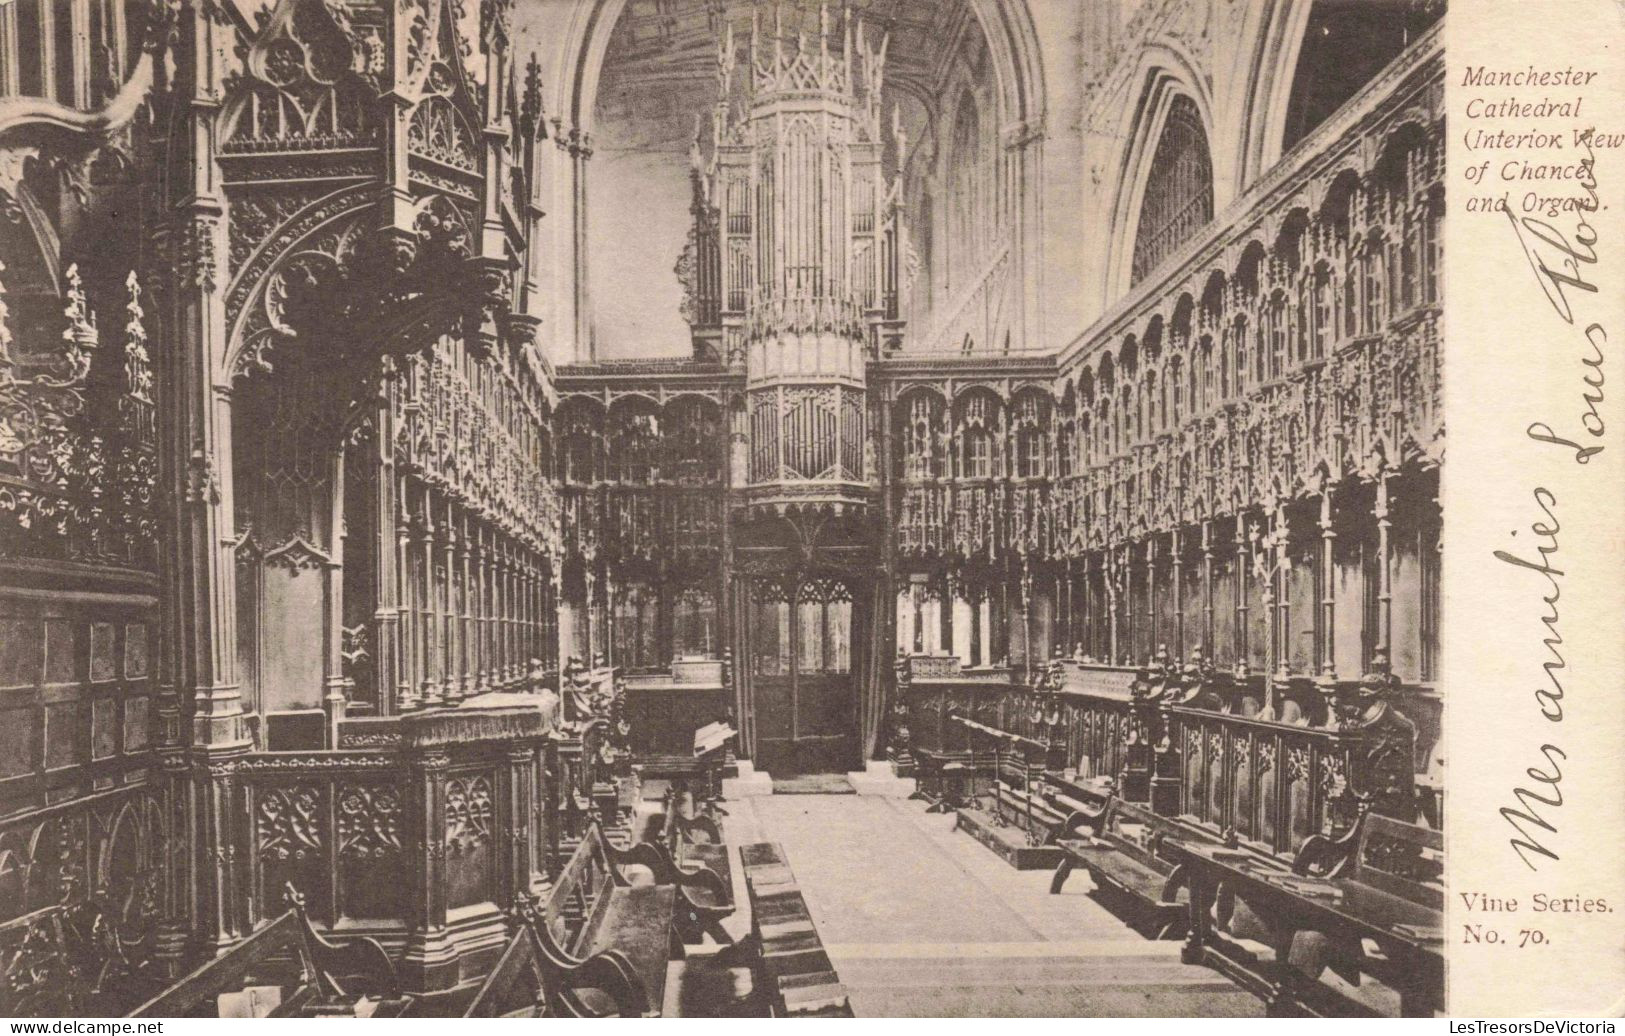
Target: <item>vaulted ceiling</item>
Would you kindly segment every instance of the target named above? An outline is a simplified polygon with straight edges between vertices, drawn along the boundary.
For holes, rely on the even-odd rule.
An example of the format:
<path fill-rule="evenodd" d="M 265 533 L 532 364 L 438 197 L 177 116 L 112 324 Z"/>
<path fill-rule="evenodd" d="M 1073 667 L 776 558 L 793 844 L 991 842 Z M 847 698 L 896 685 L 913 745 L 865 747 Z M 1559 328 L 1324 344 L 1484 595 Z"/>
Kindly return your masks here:
<path fill-rule="evenodd" d="M 804 31 L 816 42 L 821 20 L 821 0 L 627 0 L 605 51 L 594 104 L 589 264 L 593 303 L 593 334 L 599 356 L 681 354 L 688 349 L 686 324 L 679 318 L 680 289 L 672 268 L 682 250 L 690 227 L 689 147 L 716 103 L 718 42 L 731 24 L 743 63 L 755 15 L 766 47 L 777 22 L 788 40 Z M 884 106 L 898 109 L 910 144 L 911 168 L 934 151 L 942 105 L 951 89 L 944 82 L 964 74 L 977 83 L 992 75 L 985 36 L 967 0 L 829 0 L 830 49 L 837 54 L 844 44 L 843 19 L 848 8 L 871 46 L 887 39 Z"/>
<path fill-rule="evenodd" d="M 730 23 L 742 45 L 748 41 L 754 11 L 766 35 L 780 16 L 787 37 L 804 30 L 817 38 L 821 0 L 629 0 L 614 32 L 605 65 L 605 78 L 625 84 L 714 78 L 717 42 Z M 839 49 L 843 11 L 849 9 L 874 40 L 889 34 L 886 85 L 909 92 L 922 101 L 928 99 L 939 66 L 967 18 L 975 20 L 965 0 L 846 0 L 830 0 L 827 4 L 832 28 L 831 49 Z"/>

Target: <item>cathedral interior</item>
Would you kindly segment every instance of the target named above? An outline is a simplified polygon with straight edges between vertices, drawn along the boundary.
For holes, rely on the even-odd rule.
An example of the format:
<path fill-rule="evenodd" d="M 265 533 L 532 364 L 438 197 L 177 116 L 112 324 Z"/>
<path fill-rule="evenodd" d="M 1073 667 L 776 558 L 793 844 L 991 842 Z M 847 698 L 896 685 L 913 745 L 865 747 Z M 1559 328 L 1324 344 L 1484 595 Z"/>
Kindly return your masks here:
<path fill-rule="evenodd" d="M 0 1011 L 33 1016 L 1164 1014 L 1430 1014 L 1442 1009 L 1443 758 L 1440 752 L 1442 1 L 1393 0 L 13 0 L 0 14 Z"/>

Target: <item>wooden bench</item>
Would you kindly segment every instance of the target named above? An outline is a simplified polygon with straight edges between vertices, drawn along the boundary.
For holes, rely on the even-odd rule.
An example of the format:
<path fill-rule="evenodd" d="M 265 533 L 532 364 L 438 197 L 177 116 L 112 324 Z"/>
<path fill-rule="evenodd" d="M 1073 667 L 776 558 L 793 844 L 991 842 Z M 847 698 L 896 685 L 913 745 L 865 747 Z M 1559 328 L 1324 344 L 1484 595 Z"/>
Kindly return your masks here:
<path fill-rule="evenodd" d="M 466 1017 L 509 1018 L 553 1016 L 576 1017 L 642 1017 L 658 1013 L 658 1003 L 651 1009 L 648 988 L 631 959 L 617 949 L 604 950 L 585 957 L 576 957 L 560 949 L 548 929 L 542 911 L 532 901 L 522 900 L 515 908 L 511 920 L 515 930 L 498 961 L 462 1015 Z"/>
<path fill-rule="evenodd" d="M 685 939 L 696 943 L 702 934 L 709 935 L 719 944 L 727 945 L 734 940 L 721 926 L 721 921 L 736 911 L 730 856 L 719 826 L 713 818 L 702 814 L 690 816 L 683 811 L 684 791 L 673 784 L 668 790 L 656 844 L 662 847 L 674 865 L 673 883 L 678 884 L 682 901 L 679 907 Z M 700 870 L 716 877 L 714 884 L 696 873 Z"/>
<path fill-rule="evenodd" d="M 757 953 L 752 963 L 755 986 L 773 1017 L 852 1017 L 848 995 L 821 943 L 798 886 L 778 843 L 758 843 L 740 847 L 741 861 L 751 912 L 751 935 L 741 943 Z"/>
<path fill-rule="evenodd" d="M 1222 887 L 1284 933 L 1320 933 L 1330 945 L 1351 951 L 1321 966 L 1347 965 L 1398 993 L 1400 1016 L 1428 1016 L 1443 1007 L 1443 849 L 1441 832 L 1366 811 L 1350 831 L 1336 840 L 1314 835 L 1304 841 L 1289 870 L 1235 849 L 1170 841 L 1165 847 L 1181 866 L 1190 885 L 1189 934 L 1183 955 L 1188 962 L 1209 964 L 1264 1000 L 1270 1015 L 1354 1016 L 1384 1013 L 1368 1001 L 1306 973 L 1301 963 L 1248 951 L 1214 926 L 1214 907 Z"/>
<path fill-rule="evenodd" d="M 402 1015 L 414 1001 L 403 993 L 392 962 L 378 942 L 363 936 L 332 942 L 314 929 L 306 916 L 303 897 L 290 885 L 287 890 L 290 909 L 220 956 L 210 960 L 131 1013 L 130 1017 L 220 1017 L 223 1009 L 235 1016 L 272 1017 L 364 1016 L 387 1017 Z"/>
<path fill-rule="evenodd" d="M 1054 811 L 1065 815 L 1055 834 L 1055 844 L 1066 854 L 1051 880 L 1050 894 L 1059 894 L 1073 871 L 1081 865 L 1097 885 L 1129 900 L 1134 925 L 1152 938 L 1176 938 L 1184 934 L 1188 910 L 1180 895 L 1183 883 L 1174 866 L 1159 857 L 1153 849 L 1114 830 L 1121 816 L 1122 802 L 1111 782 L 1102 780 L 1079 782 L 1054 774 L 1046 774 L 1047 798 Z"/>
<path fill-rule="evenodd" d="M 532 926 L 545 967 L 550 969 L 557 991 L 550 1013 L 596 1016 L 612 1013 L 650 1015 L 661 1011 L 668 961 L 683 956 L 682 943 L 673 924 L 679 891 L 674 883 L 655 873 L 665 861 L 648 853 L 642 845 L 623 851 L 607 840 L 600 825 L 592 823 L 556 880 L 552 891 Z M 637 983 L 629 990 L 615 967 L 588 964 L 599 956 L 625 961 Z M 635 883 L 630 868 L 641 865 L 651 872 L 646 883 Z M 587 976 L 606 981 L 610 987 L 581 985 Z"/>

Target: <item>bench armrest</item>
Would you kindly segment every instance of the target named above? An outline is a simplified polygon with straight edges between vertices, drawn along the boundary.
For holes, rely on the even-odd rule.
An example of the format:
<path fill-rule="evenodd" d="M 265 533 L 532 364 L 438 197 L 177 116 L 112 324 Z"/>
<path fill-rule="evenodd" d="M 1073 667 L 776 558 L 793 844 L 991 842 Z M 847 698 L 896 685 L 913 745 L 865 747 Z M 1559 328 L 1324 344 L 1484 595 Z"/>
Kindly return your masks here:
<path fill-rule="evenodd" d="M 639 842 L 626 849 L 620 849 L 605 839 L 602 846 L 610 864 L 616 885 L 630 884 L 623 871 L 626 867 L 643 866 L 651 872 L 655 884 L 678 884 L 674 874 L 678 869 L 671 856 L 661 844 L 648 842 Z"/>
<path fill-rule="evenodd" d="M 300 926 L 302 959 L 310 976 L 324 994 L 339 997 L 370 995 L 385 999 L 398 999 L 403 993 L 393 964 L 381 944 L 371 937 L 350 938 L 341 943 L 330 942 L 313 928 L 304 909 L 304 897 L 290 884 L 287 888 L 288 898 Z"/>
<path fill-rule="evenodd" d="M 535 945 L 544 975 L 544 995 L 550 1004 L 556 1004 L 562 1013 L 574 1017 L 609 1017 L 609 1013 L 593 1010 L 580 998 L 579 991 L 586 989 L 600 989 L 615 1003 L 617 1013 L 623 1017 L 643 1017 L 658 1009 L 659 1005 L 650 1006 L 647 988 L 628 958 L 618 950 L 610 949 L 582 958 L 571 954 L 558 945 L 545 921 L 533 907 L 522 903 L 518 914 Z"/>
<path fill-rule="evenodd" d="M 650 1005 L 646 988 L 627 957 L 618 950 L 611 949 L 592 955 L 572 972 L 566 985 L 559 992 L 559 999 L 567 1014 L 577 1017 L 648 1017 L 658 1008 Z M 601 990 L 616 1004 L 615 1015 L 590 1009 L 580 998 L 578 990 L 591 988 Z"/>
<path fill-rule="evenodd" d="M 701 815 L 691 818 L 678 818 L 674 825 L 674 832 L 679 840 L 692 844 L 699 844 L 703 841 L 695 837 L 696 833 L 705 835 L 703 842 L 713 844 L 722 844 L 723 838 L 720 829 L 715 820 L 708 816 Z"/>

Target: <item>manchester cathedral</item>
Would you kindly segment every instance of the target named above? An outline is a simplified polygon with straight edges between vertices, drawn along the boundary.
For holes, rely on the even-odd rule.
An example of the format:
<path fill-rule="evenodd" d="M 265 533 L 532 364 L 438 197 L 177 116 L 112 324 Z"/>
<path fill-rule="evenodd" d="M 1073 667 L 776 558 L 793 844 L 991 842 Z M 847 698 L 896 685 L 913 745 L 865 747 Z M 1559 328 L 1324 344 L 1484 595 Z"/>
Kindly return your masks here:
<path fill-rule="evenodd" d="M 0 1015 L 30 1017 L 1432 1016 L 1444 1009 L 1441 656 L 1443 0 L 11 0 L 0 5 Z"/>

